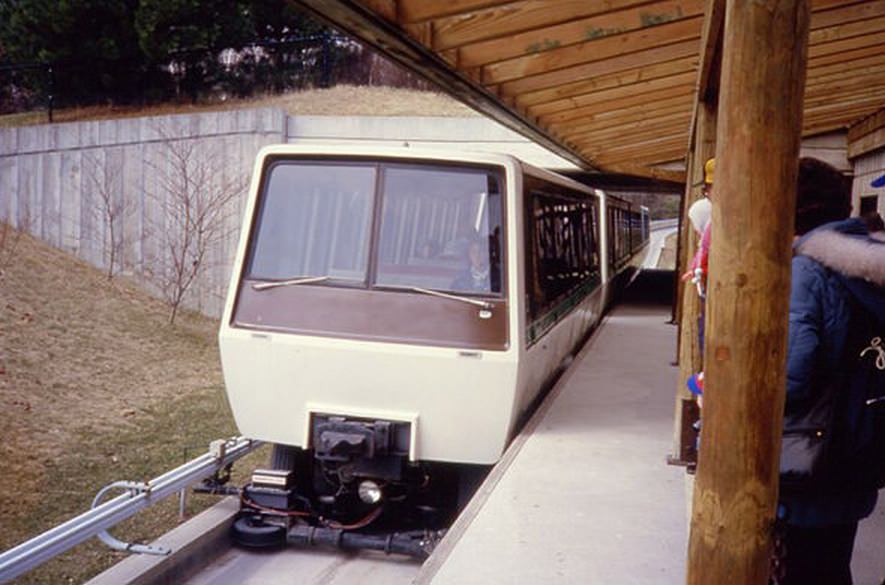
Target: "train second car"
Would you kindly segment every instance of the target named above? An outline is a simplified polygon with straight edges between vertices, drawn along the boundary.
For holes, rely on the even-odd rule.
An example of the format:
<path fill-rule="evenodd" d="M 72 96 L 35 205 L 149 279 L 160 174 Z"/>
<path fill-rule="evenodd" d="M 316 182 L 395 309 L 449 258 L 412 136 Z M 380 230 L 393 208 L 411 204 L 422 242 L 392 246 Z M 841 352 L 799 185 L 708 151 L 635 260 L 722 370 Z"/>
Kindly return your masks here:
<path fill-rule="evenodd" d="M 445 507 L 443 496 L 470 465 L 491 465 L 500 458 L 519 421 L 543 387 L 600 318 L 618 275 L 627 273 L 648 235 L 647 213 L 623 201 L 508 156 L 404 148 L 306 147 L 288 145 L 263 148 L 257 159 L 219 340 L 227 394 L 241 434 L 276 444 L 273 469 L 261 473 L 244 500 L 251 512 L 285 511 L 314 525 L 339 516 L 336 526 L 364 527 L 378 518 L 386 507 L 413 500 L 424 510 Z"/>

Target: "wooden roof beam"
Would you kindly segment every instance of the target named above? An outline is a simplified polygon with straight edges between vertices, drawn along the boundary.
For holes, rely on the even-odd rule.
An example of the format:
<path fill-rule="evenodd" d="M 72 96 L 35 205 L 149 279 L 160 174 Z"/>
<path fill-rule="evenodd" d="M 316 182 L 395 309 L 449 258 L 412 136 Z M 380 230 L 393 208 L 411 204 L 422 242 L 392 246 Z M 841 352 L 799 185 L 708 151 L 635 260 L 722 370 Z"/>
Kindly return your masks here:
<path fill-rule="evenodd" d="M 552 125 L 565 122 L 569 123 L 586 116 L 610 110 L 655 103 L 659 100 L 681 97 L 689 104 L 694 90 L 692 85 L 681 85 L 643 94 L 622 97 L 612 101 L 601 101 L 575 108 L 569 111 L 555 113 L 548 116 L 540 117 L 540 123 Z"/>
<path fill-rule="evenodd" d="M 810 39 L 814 39 L 814 31 L 821 29 L 858 21 L 864 21 L 885 15 L 885 0 L 869 0 L 862 2 L 834 7 L 829 7 L 825 10 L 813 12 L 811 17 L 810 28 L 812 32 Z"/>
<path fill-rule="evenodd" d="M 846 63 L 872 56 L 880 56 L 885 54 L 885 34 L 882 34 L 882 42 L 862 46 L 841 52 L 832 53 L 809 59 L 809 75 L 821 67 L 834 66 L 840 66 Z"/>
<path fill-rule="evenodd" d="M 640 177 L 644 177 L 656 180 L 680 184 L 685 182 L 685 175 L 684 171 L 663 169 L 633 164 L 628 162 L 619 164 L 609 165 L 602 169 L 603 172 L 621 175 L 626 175 Z"/>
<path fill-rule="evenodd" d="M 637 31 L 614 35 L 566 47 L 556 48 L 542 52 L 483 66 L 481 78 L 484 84 L 496 84 L 522 77 L 616 56 L 631 52 L 663 46 L 685 40 L 696 39 L 699 35 L 702 22 L 701 16 L 679 20 Z"/>
<path fill-rule="evenodd" d="M 837 41 L 841 41 L 874 33 L 881 31 L 885 28 L 885 15 L 881 15 L 876 17 L 815 30 L 810 33 L 810 47 L 820 44 Z"/>
<path fill-rule="evenodd" d="M 885 109 L 879 109 L 876 113 L 851 126 L 847 135 L 848 157 L 854 158 L 878 148 L 885 146 Z"/>
<path fill-rule="evenodd" d="M 885 31 L 878 31 L 867 34 L 838 40 L 832 40 L 825 42 L 821 42 L 815 45 L 809 46 L 809 59 L 810 63 L 822 61 L 825 57 L 830 56 L 840 60 L 842 59 L 841 53 L 852 51 L 875 45 L 879 45 L 885 43 Z"/>
<path fill-rule="evenodd" d="M 533 92 L 546 90 L 571 83 L 578 79 L 586 79 L 606 74 L 610 74 L 681 58 L 697 56 L 697 39 L 691 39 L 661 47 L 656 47 L 586 63 L 558 70 L 521 78 L 495 86 L 502 95 L 529 96 Z"/>
<path fill-rule="evenodd" d="M 690 106 L 683 97 L 673 104 L 666 106 L 656 104 L 652 107 L 637 106 L 627 109 L 619 110 L 617 115 L 611 115 L 611 112 L 603 112 L 594 116 L 588 116 L 586 122 L 578 121 L 568 125 L 565 131 L 561 132 L 564 139 L 573 134 L 588 132 L 593 132 L 610 128 L 615 128 L 621 125 L 644 120 L 651 120 L 681 114 L 690 116 L 691 112 Z"/>
<path fill-rule="evenodd" d="M 633 164 L 637 166 L 643 166 L 675 160 L 682 160 L 685 156 L 685 137 L 681 136 L 659 144 L 654 147 L 632 152 L 625 152 L 602 156 L 596 159 L 599 166 L 604 169 L 625 164 Z"/>
<path fill-rule="evenodd" d="M 881 65 L 885 65 L 885 50 L 876 54 L 850 59 L 837 63 L 819 66 L 808 71 L 808 82 L 818 84 L 823 79 L 835 78 L 837 76 L 849 74 L 860 74 L 871 71 Z"/>
<path fill-rule="evenodd" d="M 532 28 L 522 33 L 464 45 L 458 49 L 458 63 L 463 66 L 480 66 L 535 54 L 563 47 L 577 45 L 589 41 L 645 29 L 663 24 L 701 15 L 703 8 L 703 0 L 660 0 L 656 2 L 643 4 L 605 13 L 588 18 L 570 21 L 556 26 Z M 496 30 L 493 23 L 487 23 L 486 34 Z M 439 35 L 434 36 L 434 48 L 440 49 Z M 587 2 L 601 8 L 603 3 Z"/>
<path fill-rule="evenodd" d="M 593 151 L 595 155 L 594 158 L 599 164 L 604 166 L 604 161 L 609 161 L 617 159 L 622 160 L 643 153 L 648 153 L 660 148 L 666 148 L 681 140 L 684 151 L 685 132 L 684 130 L 665 135 L 656 136 L 640 141 L 636 141 L 610 148 L 603 145 L 597 150 Z"/>
<path fill-rule="evenodd" d="M 515 104 L 522 107 L 526 107 L 543 103 L 548 103 L 567 98 L 588 94 L 593 92 L 666 77 L 690 71 L 696 71 L 697 61 L 696 55 L 667 61 L 582 79 L 571 83 L 515 96 Z"/>
<path fill-rule="evenodd" d="M 693 70 L 676 75 L 641 81 L 637 83 L 629 84 L 572 97 L 565 99 L 541 104 L 528 108 L 527 112 L 533 116 L 543 116 L 565 111 L 600 102 L 612 102 L 628 96 L 639 96 L 674 87 L 690 87 L 697 76 Z"/>
<path fill-rule="evenodd" d="M 584 0 L 557 0 L 556 10 L 552 9 L 548 0 L 530 0 L 514 2 L 504 2 L 502 6 L 493 6 L 483 9 L 454 13 L 447 17 L 434 19 L 434 49 L 443 50 L 481 41 L 494 36 L 506 37 L 516 35 L 528 30 L 551 27 L 567 22 L 627 8 L 647 2 L 649 0 L 609 0 L 605 2 L 591 2 Z M 448 0 L 437 0 L 438 5 L 446 4 Z"/>
<path fill-rule="evenodd" d="M 836 84 L 820 86 L 813 91 L 806 94 L 804 102 L 806 109 L 818 104 L 827 105 L 837 105 L 841 103 L 849 103 L 854 99 L 877 98 L 882 100 L 885 93 L 885 77 L 881 75 L 859 80 L 855 79 L 844 80 Z"/>
<path fill-rule="evenodd" d="M 598 142 L 603 148 L 621 143 L 630 143 L 638 137 L 660 133 L 671 130 L 687 133 L 691 115 L 690 111 L 685 110 L 671 115 L 651 118 L 630 123 L 625 123 L 603 129 L 592 129 L 576 132 L 563 133 L 563 138 L 571 141 L 580 146 L 589 142 Z"/>
<path fill-rule="evenodd" d="M 443 2 L 436 0 L 397 0 L 397 16 L 400 23 L 414 23 L 447 17 L 455 15 L 459 16 L 466 12 L 512 3 L 513 0 L 447 0 Z"/>

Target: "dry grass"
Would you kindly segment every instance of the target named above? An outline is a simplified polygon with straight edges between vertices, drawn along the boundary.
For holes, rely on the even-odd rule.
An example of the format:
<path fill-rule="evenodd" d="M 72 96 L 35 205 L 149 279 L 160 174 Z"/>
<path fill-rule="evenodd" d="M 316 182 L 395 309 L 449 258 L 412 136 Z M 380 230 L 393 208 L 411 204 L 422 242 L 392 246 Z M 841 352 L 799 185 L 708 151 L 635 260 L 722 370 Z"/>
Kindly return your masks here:
<path fill-rule="evenodd" d="M 478 116 L 475 111 L 445 94 L 433 92 L 396 88 L 340 85 L 327 89 L 312 89 L 268 97 L 199 104 L 165 104 L 147 107 L 125 106 L 96 106 L 61 109 L 53 112 L 53 122 L 66 122 L 190 113 L 262 107 L 280 107 L 292 115 L 375 116 L 432 116 L 455 117 Z M 48 123 L 47 113 L 44 111 L 0 116 L 0 127 L 9 127 Z"/>
<path fill-rule="evenodd" d="M 210 440 L 236 433 L 224 395 L 215 337 L 218 322 L 193 314 L 184 314 L 174 328 L 167 325 L 168 311 L 164 305 L 121 277 L 110 281 L 100 271 L 30 237 L 23 236 L 0 278 L 0 456 L 4 464 L 0 480 L 0 549 L 7 548 L 88 508 L 90 500 L 101 486 L 118 479 L 147 480 L 205 451 Z M 121 557 L 95 544 L 87 544 L 21 580 L 25 583 L 80 582 Z M 166 531 L 176 519 L 177 506 L 171 501 L 158 510 L 142 515 L 119 531 L 128 538 L 152 538 Z M 211 501 L 194 499 L 191 512 Z"/>

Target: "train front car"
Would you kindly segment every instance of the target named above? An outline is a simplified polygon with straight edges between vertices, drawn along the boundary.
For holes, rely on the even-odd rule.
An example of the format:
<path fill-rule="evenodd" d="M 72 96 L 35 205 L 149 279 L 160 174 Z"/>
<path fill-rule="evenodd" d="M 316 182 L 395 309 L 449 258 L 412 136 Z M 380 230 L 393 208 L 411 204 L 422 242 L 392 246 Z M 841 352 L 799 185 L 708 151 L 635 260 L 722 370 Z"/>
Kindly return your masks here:
<path fill-rule="evenodd" d="M 508 233 L 515 233 L 516 216 L 506 195 L 519 180 L 518 162 L 505 156 L 437 154 L 408 148 L 360 149 L 282 146 L 265 148 L 258 158 L 220 336 L 221 355 L 228 397 L 239 431 L 249 437 L 275 443 L 274 463 L 283 473 L 265 474 L 269 490 L 276 483 L 297 494 L 255 503 L 258 510 L 279 502 L 312 518 L 334 517 L 356 524 L 391 502 L 416 501 L 422 510 L 433 510 L 451 482 L 446 463 L 492 464 L 501 456 L 513 424 L 518 349 L 513 337 L 519 326 L 513 300 L 517 290 L 515 253 L 508 253 Z M 249 493 L 260 499 L 261 489 Z"/>

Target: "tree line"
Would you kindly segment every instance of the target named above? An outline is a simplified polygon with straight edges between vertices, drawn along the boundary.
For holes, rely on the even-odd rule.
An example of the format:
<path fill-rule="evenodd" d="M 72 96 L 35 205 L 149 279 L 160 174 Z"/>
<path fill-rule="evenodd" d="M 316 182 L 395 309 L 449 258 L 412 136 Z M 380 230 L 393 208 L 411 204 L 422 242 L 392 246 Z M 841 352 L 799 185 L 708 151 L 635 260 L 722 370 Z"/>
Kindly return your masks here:
<path fill-rule="evenodd" d="M 279 92 L 298 87 L 335 83 L 333 77 L 365 53 L 360 45 L 336 34 L 283 0 L 0 0 L 0 107 L 0 113 L 14 111 L 52 95 L 57 105 L 154 103 L 173 100 L 195 101 L 207 97 L 245 97 L 255 94 Z"/>

